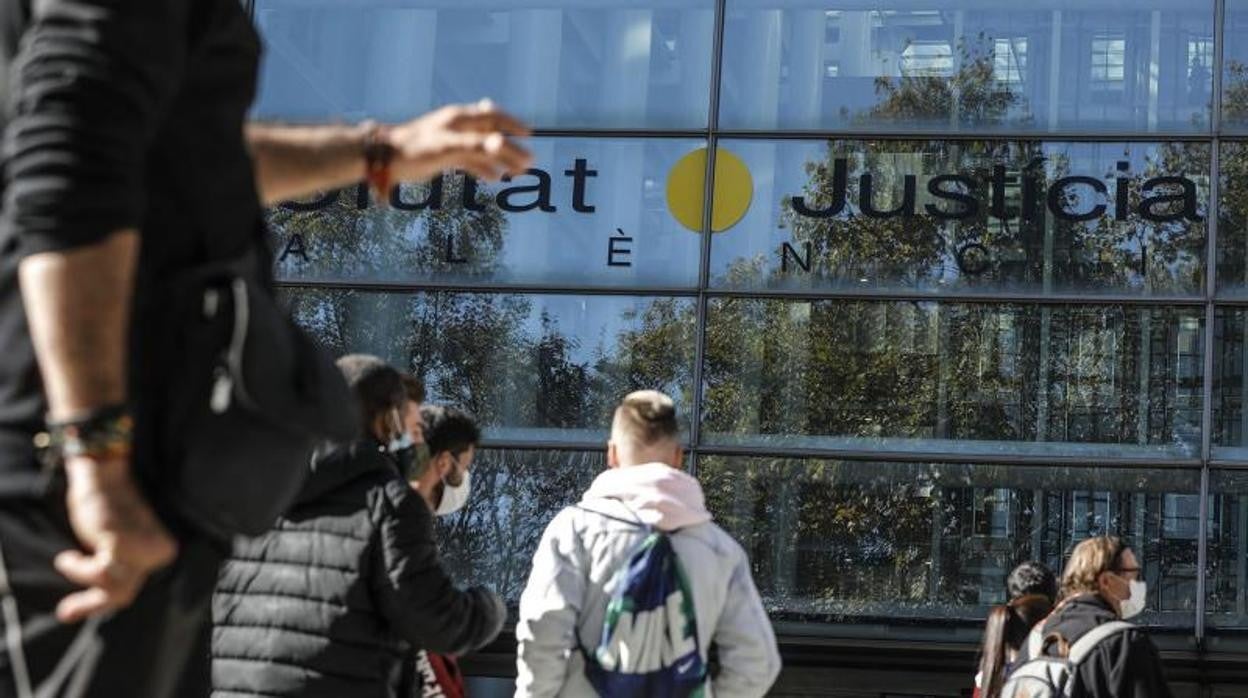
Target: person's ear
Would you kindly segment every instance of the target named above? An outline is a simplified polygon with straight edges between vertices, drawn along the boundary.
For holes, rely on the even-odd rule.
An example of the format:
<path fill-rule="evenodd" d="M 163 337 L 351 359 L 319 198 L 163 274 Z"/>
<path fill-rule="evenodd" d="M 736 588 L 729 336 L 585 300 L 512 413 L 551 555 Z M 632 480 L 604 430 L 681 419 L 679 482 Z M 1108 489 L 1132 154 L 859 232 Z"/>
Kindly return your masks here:
<path fill-rule="evenodd" d="M 612 469 L 619 468 L 619 460 L 617 447 L 614 441 L 609 441 L 607 447 L 607 467 Z"/>
<path fill-rule="evenodd" d="M 449 451 L 444 451 L 435 458 L 433 466 L 437 469 L 440 481 L 445 479 L 454 466 L 455 460 L 453 454 Z"/>
<path fill-rule="evenodd" d="M 1098 588 L 1102 596 L 1109 598 L 1117 598 L 1113 591 L 1113 584 L 1115 575 L 1107 570 L 1099 574 L 1097 580 Z"/>

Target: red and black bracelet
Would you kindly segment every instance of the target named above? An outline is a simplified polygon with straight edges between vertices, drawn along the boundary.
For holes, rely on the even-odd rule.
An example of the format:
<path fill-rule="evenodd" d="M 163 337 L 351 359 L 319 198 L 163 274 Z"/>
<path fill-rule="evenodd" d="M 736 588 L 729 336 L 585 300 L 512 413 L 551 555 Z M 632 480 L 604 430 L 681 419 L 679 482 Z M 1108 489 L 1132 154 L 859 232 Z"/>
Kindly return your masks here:
<path fill-rule="evenodd" d="M 365 162 L 366 180 L 377 202 L 383 205 L 387 205 L 392 185 L 392 165 L 395 155 L 395 149 L 389 141 L 389 132 L 387 127 L 380 125 L 372 125 L 366 133 L 363 153 Z"/>

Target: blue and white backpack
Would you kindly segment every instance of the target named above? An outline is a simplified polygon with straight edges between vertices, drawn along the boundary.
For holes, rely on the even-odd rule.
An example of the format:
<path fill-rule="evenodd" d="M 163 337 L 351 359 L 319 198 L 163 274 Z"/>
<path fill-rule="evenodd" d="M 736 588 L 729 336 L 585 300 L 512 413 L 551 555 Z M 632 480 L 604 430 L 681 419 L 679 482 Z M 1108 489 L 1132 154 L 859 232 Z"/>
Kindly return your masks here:
<path fill-rule="evenodd" d="M 639 522 L 626 522 L 646 529 L 647 535 L 629 556 L 625 565 L 616 572 L 613 583 L 614 589 L 606 610 L 601 640 L 595 648 L 582 648 L 585 658 L 585 675 L 600 697 L 607 698 L 703 698 L 708 671 L 700 650 L 691 586 L 672 544 L 671 535 Z"/>

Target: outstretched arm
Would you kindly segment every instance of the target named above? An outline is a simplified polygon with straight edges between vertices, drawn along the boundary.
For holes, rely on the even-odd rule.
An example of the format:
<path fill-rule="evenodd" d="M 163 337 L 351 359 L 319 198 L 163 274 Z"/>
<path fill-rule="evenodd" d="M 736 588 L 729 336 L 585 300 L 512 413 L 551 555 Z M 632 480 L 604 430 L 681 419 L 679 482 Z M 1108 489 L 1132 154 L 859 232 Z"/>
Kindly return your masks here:
<path fill-rule="evenodd" d="M 447 169 L 459 169 L 487 182 L 522 173 L 531 165 L 531 155 L 512 139 L 529 134 L 526 126 L 488 101 L 476 104 L 448 106 L 399 125 L 381 127 L 370 123 L 348 126 L 287 126 L 256 123 L 248 126 L 246 134 L 255 164 L 257 188 L 264 202 L 269 205 L 331 189 L 350 185 L 365 179 L 365 151 L 371 135 L 393 149 L 392 173 L 395 181 L 424 181 Z"/>

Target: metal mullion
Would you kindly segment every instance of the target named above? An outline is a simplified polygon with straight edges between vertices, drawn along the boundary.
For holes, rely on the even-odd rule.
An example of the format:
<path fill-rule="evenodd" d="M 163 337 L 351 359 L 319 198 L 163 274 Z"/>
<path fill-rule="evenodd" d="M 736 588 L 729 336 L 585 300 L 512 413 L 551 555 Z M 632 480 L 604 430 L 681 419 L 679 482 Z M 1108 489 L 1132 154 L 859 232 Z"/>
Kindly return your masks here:
<path fill-rule="evenodd" d="M 1226 307 L 1235 307 L 1242 308 L 1248 305 L 1248 297 L 1244 297 L 1240 296 L 1227 298 L 1222 298 L 1215 296 L 1214 301 L 1217 306 Z"/>
<path fill-rule="evenodd" d="M 856 141 L 961 141 L 1124 142 L 1173 142 L 1208 143 L 1211 137 L 1211 133 L 1174 133 L 1139 131 L 1125 132 L 1101 132 L 1090 130 L 1063 132 L 1035 132 L 1019 131 L 943 133 L 938 131 L 906 130 L 883 132 L 840 130 L 716 129 L 714 133 L 720 139 L 743 140 L 833 140 Z M 533 137 L 570 138 L 609 138 L 700 139 L 707 136 L 708 129 L 686 128 L 646 128 L 550 127 L 534 129 Z M 1248 139 L 1248 131 L 1242 136 Z"/>
<path fill-rule="evenodd" d="M 1209 461 L 1209 466 L 1210 470 L 1248 470 L 1248 461 L 1242 460 L 1222 459 L 1214 458 Z"/>
<path fill-rule="evenodd" d="M 1016 466 L 1041 466 L 1058 465 L 1072 467 L 1164 468 L 1169 469 L 1195 470 L 1201 468 L 1201 460 L 1193 458 L 1150 459 L 1146 458 L 1067 456 L 1047 454 L 1037 455 L 903 451 L 889 451 L 877 449 L 832 449 L 773 446 L 729 445 L 704 445 L 699 447 L 700 452 L 710 455 L 754 457 L 776 457 L 792 459 L 838 460 L 872 462 L 928 463 Z"/>
<path fill-rule="evenodd" d="M 707 137 L 709 129 L 705 128 L 643 128 L 553 127 L 549 128 L 533 128 L 532 138 L 560 138 L 607 139 L 611 138 L 628 139 L 703 139 Z"/>
<path fill-rule="evenodd" d="M 961 132 L 955 133 L 919 130 L 878 132 L 835 130 L 794 130 L 782 131 L 760 130 L 724 130 L 719 131 L 721 138 L 745 140 L 834 140 L 857 141 L 987 141 L 1096 142 L 1209 142 L 1210 133 L 1174 133 L 1138 131 L 1126 132 L 1100 132 L 1093 130 L 1084 130 L 1065 132 L 1033 132 L 1021 131 Z"/>
<path fill-rule="evenodd" d="M 1154 469 L 1195 471 L 1201 468 L 1200 459 L 1159 459 L 1003 454 L 893 451 L 870 449 L 830 449 L 740 445 L 722 446 L 704 444 L 695 448 L 700 454 L 733 457 L 767 457 L 800 460 L 832 460 L 862 462 L 919 463 L 962 465 L 988 465 L 1008 467 L 1039 467 L 1052 466 L 1085 468 Z M 575 452 L 601 452 L 601 443 L 551 440 L 494 439 L 486 437 L 481 444 L 482 449 L 529 451 L 549 450 Z"/>
<path fill-rule="evenodd" d="M 704 183 L 702 232 L 695 326 L 695 345 L 689 441 L 690 446 L 689 471 L 692 476 L 697 477 L 700 452 L 703 392 L 703 370 L 706 352 L 710 273 L 710 261 L 712 249 L 712 228 L 714 205 L 714 176 L 717 148 L 718 117 L 720 106 L 724 36 L 727 0 L 716 0 L 712 52 L 711 81 L 708 105 L 707 127 L 705 132 L 707 157 Z"/>
<path fill-rule="evenodd" d="M 848 289 L 751 289 L 747 290 L 721 289 L 708 289 L 706 294 L 713 297 L 804 300 L 891 301 L 907 301 L 945 303 L 990 304 L 1079 305 L 1187 306 L 1200 309 L 1205 303 L 1203 296 L 1148 296 L 1121 294 L 1084 295 L 1079 294 L 1009 293 L 994 294 L 945 292 L 938 294 L 901 290 L 876 290 L 860 291 Z"/>
<path fill-rule="evenodd" d="M 1208 533 L 1210 464 L 1212 457 L 1214 357 L 1216 349 L 1217 246 L 1220 211 L 1220 144 L 1222 113 L 1222 78 L 1225 44 L 1225 0 L 1215 0 L 1214 43 L 1215 48 L 1210 122 L 1213 136 L 1210 157 L 1210 191 L 1206 246 L 1206 287 L 1205 332 L 1202 391 L 1202 407 L 1201 486 L 1198 510 L 1199 525 L 1198 538 L 1195 619 L 1195 635 L 1198 651 L 1203 652 L 1205 645 L 1205 626 L 1208 561 Z"/>
<path fill-rule="evenodd" d="M 292 278 L 275 281 L 277 287 L 368 291 L 373 292 L 418 293 L 454 292 L 475 293 L 560 294 L 614 296 L 767 299 L 814 301 L 833 300 L 872 302 L 917 302 L 1006 305 L 1081 305 L 1112 306 L 1116 305 L 1203 308 L 1207 302 L 1204 296 L 1148 296 L 1120 294 L 1087 295 L 1083 294 L 1003 293 L 998 294 L 945 292 L 938 294 L 904 290 L 804 289 L 747 289 L 646 286 L 628 285 L 607 287 L 572 284 L 523 284 L 500 282 L 425 281 L 419 282 Z M 1248 305 L 1248 299 L 1240 299 L 1239 304 Z"/>

